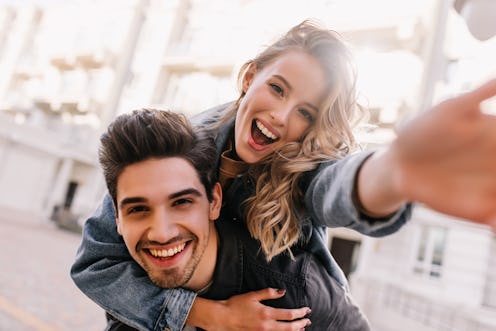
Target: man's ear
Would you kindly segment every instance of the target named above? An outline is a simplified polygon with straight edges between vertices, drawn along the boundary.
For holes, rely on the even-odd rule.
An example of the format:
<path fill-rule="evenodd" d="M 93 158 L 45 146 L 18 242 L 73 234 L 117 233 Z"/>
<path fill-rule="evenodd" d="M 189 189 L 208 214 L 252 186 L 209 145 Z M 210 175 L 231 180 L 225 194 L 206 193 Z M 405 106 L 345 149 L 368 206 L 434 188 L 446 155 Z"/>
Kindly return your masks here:
<path fill-rule="evenodd" d="M 209 220 L 213 221 L 219 218 L 221 208 L 222 204 L 222 189 L 220 183 L 217 182 L 214 186 L 212 190 L 212 201 L 210 202 L 209 215 Z"/>
<path fill-rule="evenodd" d="M 242 87 L 243 89 L 243 93 L 246 93 L 248 89 L 252 83 L 254 78 L 257 71 L 257 67 L 255 63 L 251 62 L 248 66 L 244 73 L 243 78 Z"/>
<path fill-rule="evenodd" d="M 121 222 L 119 218 L 119 213 L 117 208 L 115 202 L 113 204 L 114 212 L 116 216 L 115 217 L 118 234 L 122 236 L 122 231 L 121 226 L 122 228 Z"/>
<path fill-rule="evenodd" d="M 116 216 L 116 218 L 117 232 L 120 233 L 118 234 L 122 236 L 122 225 L 120 220 L 118 216 Z"/>

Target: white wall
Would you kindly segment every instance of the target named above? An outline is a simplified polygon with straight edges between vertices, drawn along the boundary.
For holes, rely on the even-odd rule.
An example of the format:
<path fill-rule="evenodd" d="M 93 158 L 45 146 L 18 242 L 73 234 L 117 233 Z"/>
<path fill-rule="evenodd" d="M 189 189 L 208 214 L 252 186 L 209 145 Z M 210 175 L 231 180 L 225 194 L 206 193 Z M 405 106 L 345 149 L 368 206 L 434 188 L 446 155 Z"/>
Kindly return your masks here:
<path fill-rule="evenodd" d="M 496 233 L 493 237 L 491 250 L 489 256 L 490 256 L 489 265 L 488 271 L 486 277 L 486 287 L 484 291 L 484 296 L 485 296 L 483 304 L 496 310 Z"/>
<path fill-rule="evenodd" d="M 39 214 L 43 212 L 51 187 L 57 160 L 54 156 L 15 142 L 4 142 L 1 161 L 0 182 L 0 204 L 16 209 L 18 209 L 35 214 Z"/>
<path fill-rule="evenodd" d="M 467 306 L 480 306 L 483 301 L 486 276 L 488 271 L 491 245 L 492 235 L 488 229 L 479 229 L 463 224 L 457 224 L 450 229 L 446 250 L 445 269 L 443 279 L 445 289 L 444 294 L 447 299 L 454 302 L 460 302 Z"/>
<path fill-rule="evenodd" d="M 367 237 L 363 239 L 361 249 L 361 260 L 358 268 L 350 281 L 353 295 L 371 321 L 374 329 L 382 331 L 397 330 L 400 325 L 402 331 L 434 331 L 444 330 L 455 331 L 492 330 L 496 329 L 496 315 L 493 308 L 496 302 L 496 260 L 493 256 L 496 249 L 496 238 L 488 227 L 462 221 L 422 208 L 416 208 L 411 221 L 397 233 L 386 238 L 376 239 Z M 429 277 L 428 273 L 420 274 L 414 272 L 413 268 L 418 248 L 421 228 L 425 226 L 442 227 L 446 229 L 446 239 L 443 257 L 441 277 Z"/>

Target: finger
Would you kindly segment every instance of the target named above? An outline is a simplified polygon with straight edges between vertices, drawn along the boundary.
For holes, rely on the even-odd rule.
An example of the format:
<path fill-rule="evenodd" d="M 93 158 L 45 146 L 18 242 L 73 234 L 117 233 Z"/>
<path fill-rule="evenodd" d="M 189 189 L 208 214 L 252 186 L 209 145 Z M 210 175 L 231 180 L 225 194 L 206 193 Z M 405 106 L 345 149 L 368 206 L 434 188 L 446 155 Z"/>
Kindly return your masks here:
<path fill-rule="evenodd" d="M 488 224 L 491 228 L 494 234 L 496 235 L 496 214 L 494 215 L 493 216 L 489 218 L 488 223 Z"/>
<path fill-rule="evenodd" d="M 307 318 L 299 320 L 290 322 L 282 322 L 278 321 L 269 327 L 271 331 L 298 331 L 303 330 L 307 327 L 311 325 L 311 321 Z"/>
<path fill-rule="evenodd" d="M 257 301 L 261 301 L 280 298 L 281 297 L 285 295 L 285 290 L 283 289 L 266 288 L 266 289 L 259 290 L 257 291 L 249 292 L 249 295 L 253 297 L 253 299 Z"/>
<path fill-rule="evenodd" d="M 477 88 L 469 92 L 462 96 L 460 97 L 462 98 L 469 103 L 478 104 L 485 100 L 490 98 L 496 95 L 496 79 L 494 79 L 489 81 Z"/>
<path fill-rule="evenodd" d="M 269 314 L 270 318 L 275 320 L 282 321 L 292 321 L 303 318 L 311 313 L 311 309 L 307 307 L 292 309 L 278 308 L 266 307 L 270 309 Z"/>

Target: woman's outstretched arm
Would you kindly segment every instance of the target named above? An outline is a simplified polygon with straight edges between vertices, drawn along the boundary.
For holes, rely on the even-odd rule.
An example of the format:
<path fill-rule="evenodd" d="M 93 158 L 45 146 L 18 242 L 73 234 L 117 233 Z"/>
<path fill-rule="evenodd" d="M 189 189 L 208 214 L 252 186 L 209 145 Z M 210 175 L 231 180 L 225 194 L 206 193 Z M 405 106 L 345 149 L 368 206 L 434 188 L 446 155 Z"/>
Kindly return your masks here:
<path fill-rule="evenodd" d="M 496 80 L 492 80 L 472 91 L 445 101 L 411 120 L 400 129 L 397 137 L 387 149 L 374 155 L 365 162 L 358 176 L 358 195 L 362 205 L 371 215 L 387 215 L 397 209 L 407 201 L 420 202 L 440 212 L 454 216 L 496 226 L 496 139 L 496 116 L 481 111 L 481 102 L 496 95 Z"/>

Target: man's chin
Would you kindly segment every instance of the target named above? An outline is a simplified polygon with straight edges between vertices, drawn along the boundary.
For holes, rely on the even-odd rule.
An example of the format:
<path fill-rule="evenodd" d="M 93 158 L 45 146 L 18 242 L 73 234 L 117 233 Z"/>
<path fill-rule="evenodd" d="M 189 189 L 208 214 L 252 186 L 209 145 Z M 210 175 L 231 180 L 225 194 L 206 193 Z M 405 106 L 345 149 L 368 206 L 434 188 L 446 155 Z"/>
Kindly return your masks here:
<path fill-rule="evenodd" d="M 187 288 L 187 284 L 190 280 L 192 278 L 193 272 L 188 270 L 188 267 L 185 272 L 185 270 L 181 270 L 177 268 L 174 268 L 170 270 L 146 270 L 149 277 L 154 284 L 159 287 L 164 288 L 173 288 L 182 287 Z"/>
<path fill-rule="evenodd" d="M 149 277 L 154 284 L 159 287 L 164 288 L 171 288 L 182 287 L 186 282 L 184 279 L 184 277 L 180 277 L 177 273 L 171 272 L 162 272 L 164 271 L 160 272 L 152 273 L 148 272 Z"/>
<path fill-rule="evenodd" d="M 173 282 L 161 280 L 151 279 L 154 284 L 158 287 L 163 288 L 174 288 L 181 287 L 181 285 L 177 282 Z"/>

